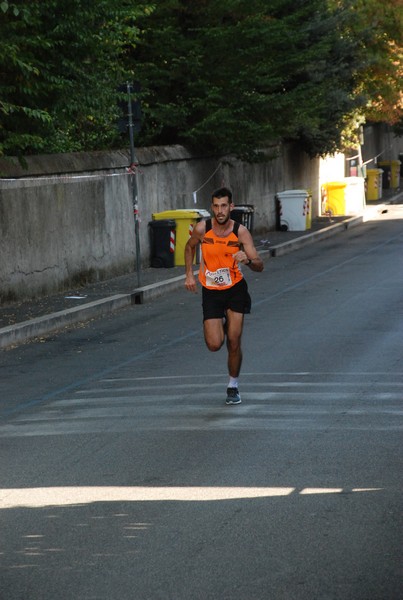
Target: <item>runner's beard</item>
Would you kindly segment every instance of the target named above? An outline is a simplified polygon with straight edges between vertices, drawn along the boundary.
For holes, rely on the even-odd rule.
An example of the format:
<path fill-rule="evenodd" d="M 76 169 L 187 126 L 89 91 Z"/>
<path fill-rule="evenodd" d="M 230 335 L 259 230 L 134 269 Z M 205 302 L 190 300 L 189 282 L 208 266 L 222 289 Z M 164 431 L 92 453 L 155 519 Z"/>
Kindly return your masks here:
<path fill-rule="evenodd" d="M 230 215 L 224 216 L 226 215 L 218 215 L 215 217 L 217 222 L 221 225 L 225 224 L 229 221 L 230 217 Z"/>

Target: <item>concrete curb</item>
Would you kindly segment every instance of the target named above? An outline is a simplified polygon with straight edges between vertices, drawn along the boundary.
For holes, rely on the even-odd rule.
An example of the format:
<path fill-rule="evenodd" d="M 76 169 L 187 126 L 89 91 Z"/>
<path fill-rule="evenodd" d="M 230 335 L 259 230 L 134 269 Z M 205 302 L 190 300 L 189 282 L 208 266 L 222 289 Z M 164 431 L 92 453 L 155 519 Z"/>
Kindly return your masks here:
<path fill-rule="evenodd" d="M 348 229 L 363 223 L 364 221 L 364 214 L 346 220 L 341 223 L 337 223 L 317 231 L 313 232 L 309 235 L 302 236 L 276 246 L 269 250 L 271 257 L 278 257 L 290 252 L 294 251 L 302 247 L 330 237 Z"/>
<path fill-rule="evenodd" d="M 131 294 L 119 294 L 78 306 L 28 320 L 17 324 L 8 326 L 0 329 L 0 348 L 4 348 L 27 341 L 36 337 L 46 335 L 52 331 L 63 328 L 81 321 L 105 315 L 115 310 L 122 308 L 131 304 Z"/>
<path fill-rule="evenodd" d="M 132 304 L 141 304 L 156 298 L 167 292 L 176 290 L 183 285 L 185 279 L 185 275 L 180 275 L 163 281 L 137 288 L 131 293 L 132 300 Z M 198 271 L 194 272 L 198 274 Z"/>
<path fill-rule="evenodd" d="M 68 309 L 63 310 L 9 326 L 0 329 L 0 349 L 19 344 L 34 338 L 40 337 L 80 322 L 105 315 L 133 304 L 141 304 L 152 300 L 167 292 L 175 290 L 182 286 L 185 278 L 183 275 L 160 282 L 137 288 L 132 292 L 125 294 L 119 294 L 111 296 Z"/>
<path fill-rule="evenodd" d="M 52 332 L 85 320 L 105 315 L 124 307 L 134 304 L 141 304 L 152 300 L 167 292 L 176 290 L 184 284 L 185 274 L 173 278 L 138 288 L 127 294 L 119 294 L 46 315 L 0 329 L 0 349 L 16 345 L 34 338 L 46 335 Z M 367 208 L 363 214 L 348 219 L 344 221 L 278 245 L 273 248 L 258 250 L 264 260 L 273 257 L 278 257 L 339 233 L 362 223 L 371 218 L 371 214 L 379 213 L 384 209 L 385 204 Z"/>

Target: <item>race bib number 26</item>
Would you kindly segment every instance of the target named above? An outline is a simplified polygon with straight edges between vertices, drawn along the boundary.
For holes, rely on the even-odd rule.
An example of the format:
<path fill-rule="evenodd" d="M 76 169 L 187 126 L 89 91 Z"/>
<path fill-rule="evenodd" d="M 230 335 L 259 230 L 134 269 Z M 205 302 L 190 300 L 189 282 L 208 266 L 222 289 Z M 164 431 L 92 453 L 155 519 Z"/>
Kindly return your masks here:
<path fill-rule="evenodd" d="M 211 287 L 218 287 L 231 285 L 232 282 L 229 269 L 227 268 L 221 268 L 214 272 L 206 270 L 206 284 Z"/>

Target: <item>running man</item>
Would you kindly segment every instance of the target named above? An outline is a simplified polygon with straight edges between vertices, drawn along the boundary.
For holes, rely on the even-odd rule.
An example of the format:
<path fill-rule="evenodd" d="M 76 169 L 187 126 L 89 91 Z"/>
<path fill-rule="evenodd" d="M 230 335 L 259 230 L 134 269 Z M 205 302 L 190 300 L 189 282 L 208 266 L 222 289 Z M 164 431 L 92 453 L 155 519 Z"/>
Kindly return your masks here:
<path fill-rule="evenodd" d="M 211 208 L 214 218 L 201 221 L 196 224 L 185 248 L 185 261 L 186 275 L 185 286 L 188 291 L 197 293 L 197 285 L 193 270 L 193 261 L 197 245 L 201 243 L 202 258 L 199 274 L 199 280 L 202 286 L 203 325 L 205 342 L 209 350 L 213 352 L 220 350 L 226 340 L 228 355 L 228 363 L 229 381 L 227 391 L 226 405 L 239 404 L 241 399 L 238 387 L 238 378 L 241 370 L 242 358 L 241 340 L 243 327 L 244 315 L 251 312 L 251 299 L 240 265 L 245 265 L 253 271 L 261 272 L 264 267 L 254 245 L 253 239 L 248 229 L 230 218 L 230 213 L 233 208 L 232 193 L 228 188 L 223 187 L 213 193 Z"/>

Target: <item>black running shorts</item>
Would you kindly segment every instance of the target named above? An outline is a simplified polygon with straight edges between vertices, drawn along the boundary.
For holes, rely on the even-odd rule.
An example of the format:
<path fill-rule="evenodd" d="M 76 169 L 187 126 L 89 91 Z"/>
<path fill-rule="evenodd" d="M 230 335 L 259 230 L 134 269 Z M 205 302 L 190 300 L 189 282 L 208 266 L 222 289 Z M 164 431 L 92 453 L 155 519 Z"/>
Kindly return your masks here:
<path fill-rule="evenodd" d="M 251 298 L 248 292 L 248 287 L 244 278 L 232 287 L 224 290 L 213 290 L 202 287 L 202 298 L 203 314 L 204 320 L 220 318 L 224 318 L 227 309 L 240 313 L 249 314 L 251 310 Z"/>

